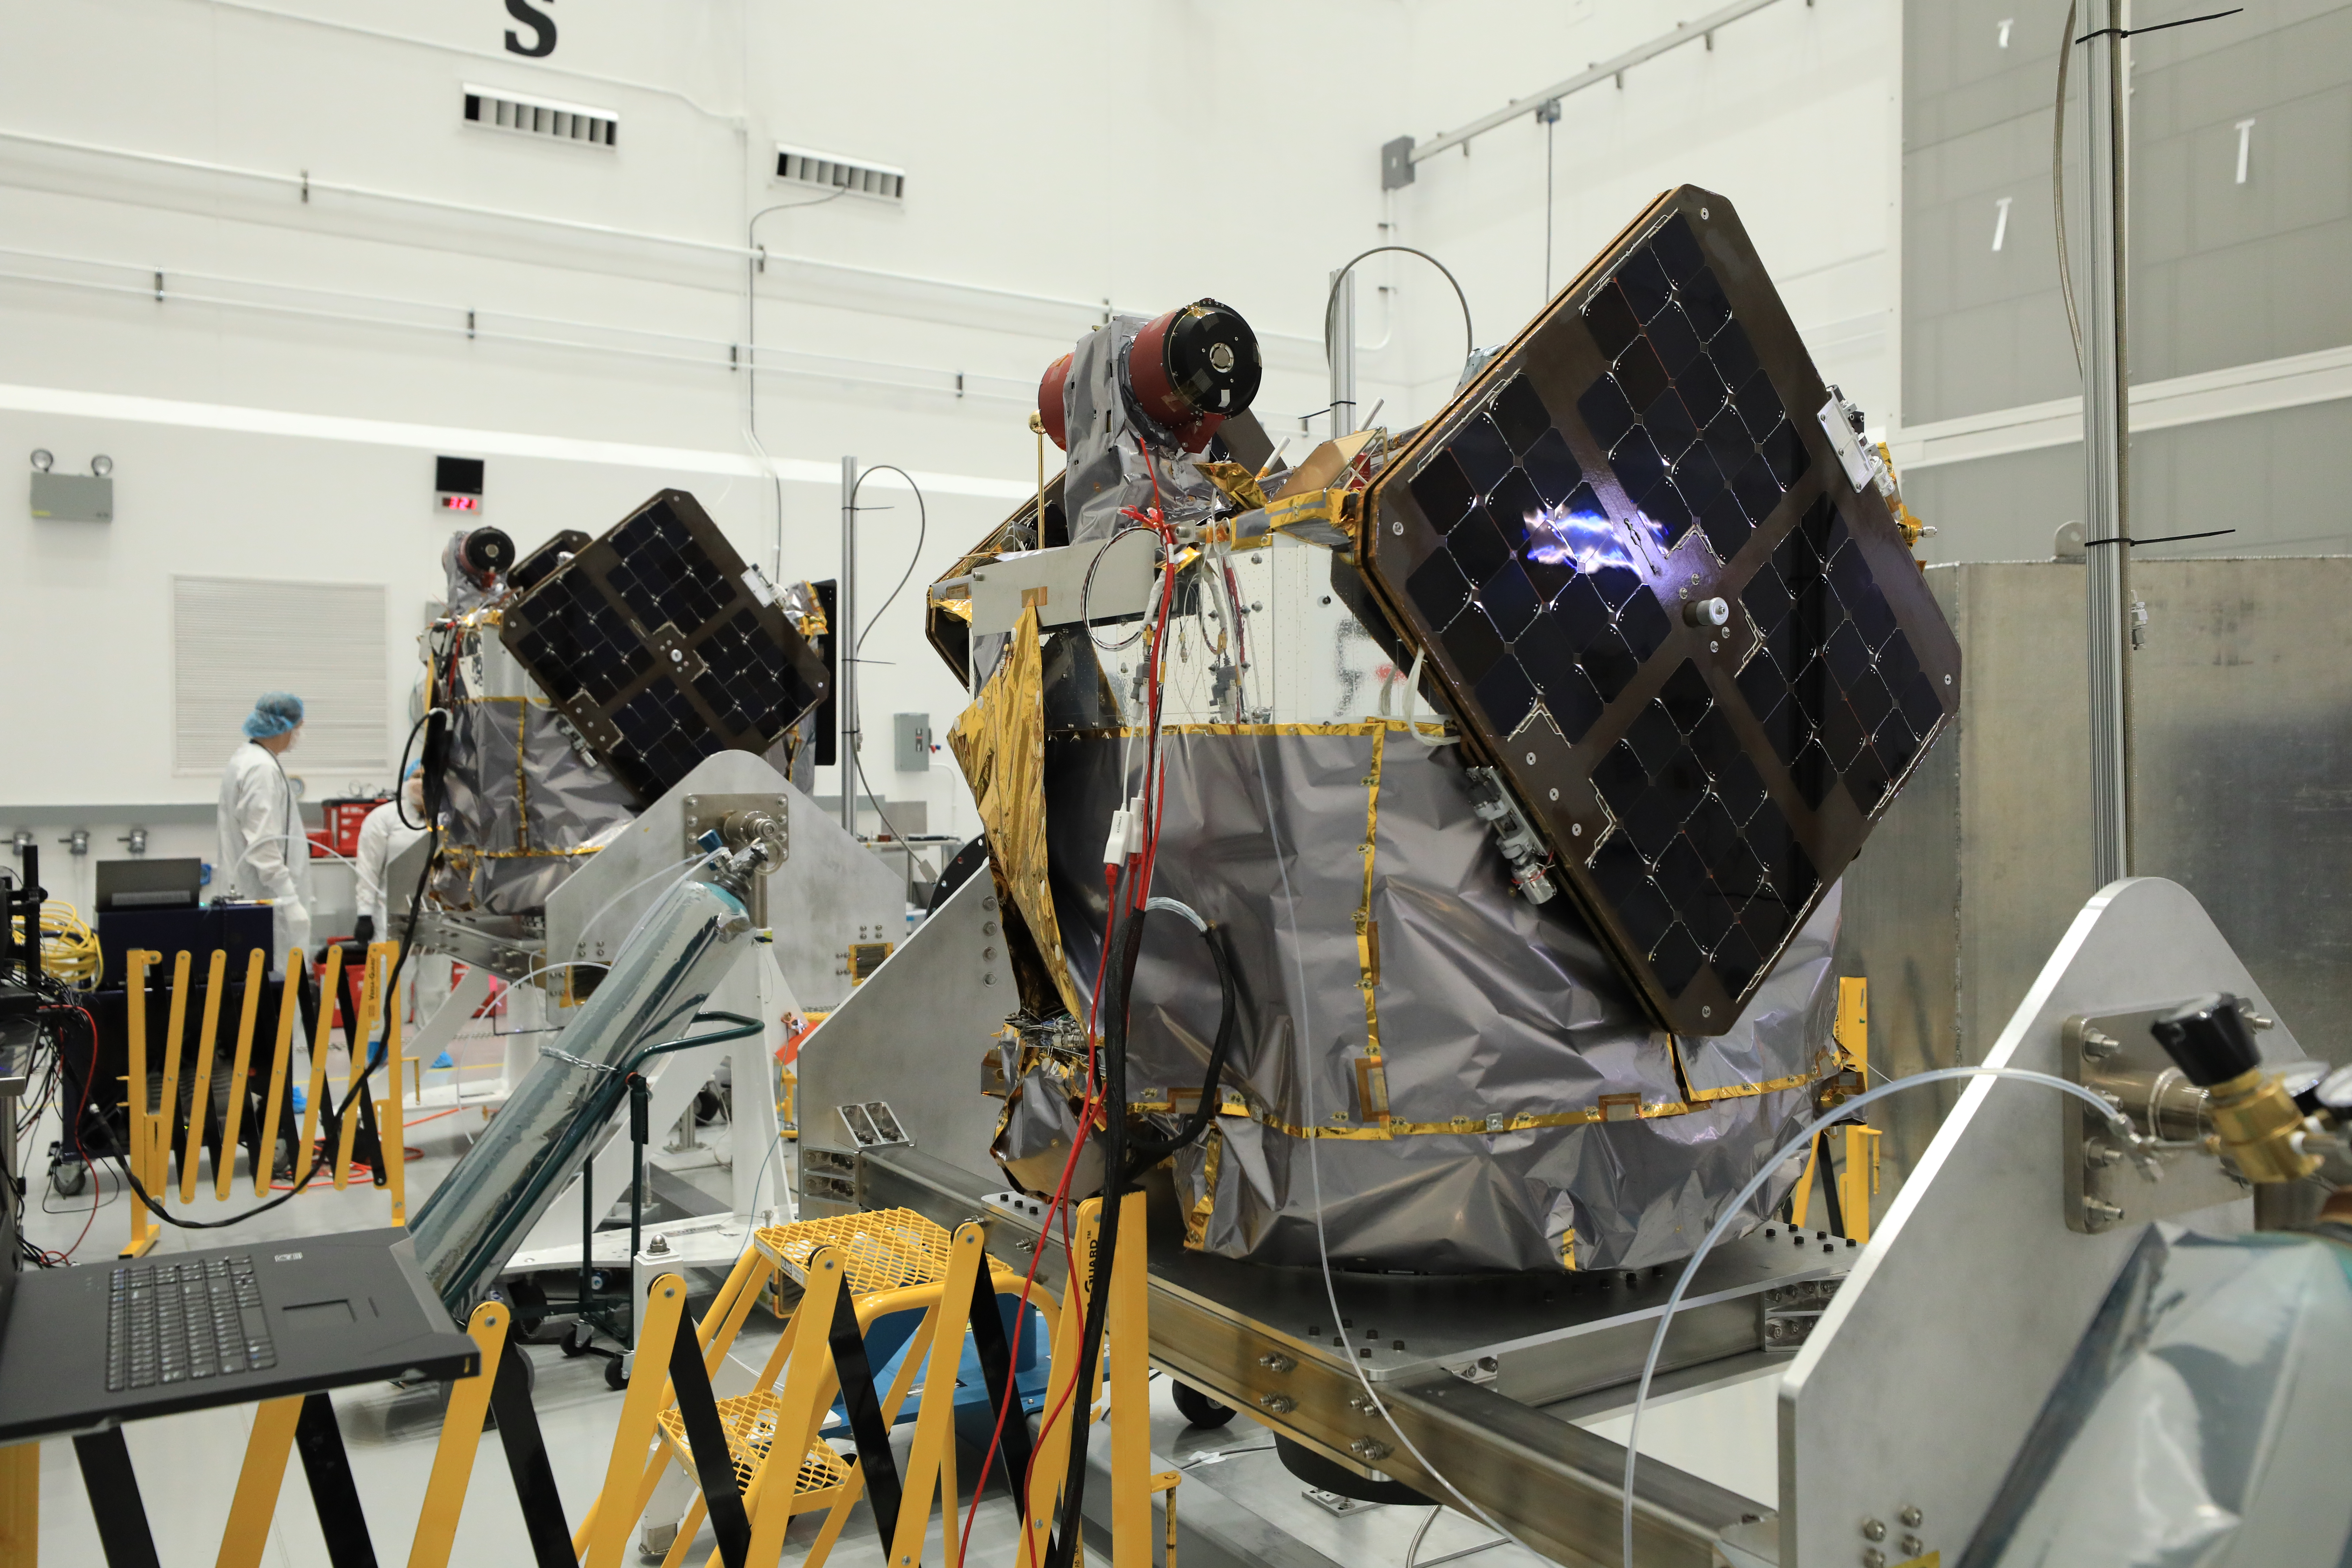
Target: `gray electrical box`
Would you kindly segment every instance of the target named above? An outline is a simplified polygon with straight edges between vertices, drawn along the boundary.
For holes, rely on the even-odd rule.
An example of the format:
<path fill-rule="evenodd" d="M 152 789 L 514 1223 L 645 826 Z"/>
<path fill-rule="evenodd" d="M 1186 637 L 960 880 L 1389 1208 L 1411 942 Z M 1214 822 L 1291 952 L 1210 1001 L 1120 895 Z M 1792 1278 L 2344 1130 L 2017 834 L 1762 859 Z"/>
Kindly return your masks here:
<path fill-rule="evenodd" d="M 931 764 L 932 734 L 929 713 L 902 712 L 894 715 L 894 767 L 900 772 L 927 772 Z"/>
<path fill-rule="evenodd" d="M 110 476 L 68 475 L 35 471 L 31 476 L 30 511 L 33 518 L 41 520 L 110 522 L 113 520 L 112 480 Z"/>

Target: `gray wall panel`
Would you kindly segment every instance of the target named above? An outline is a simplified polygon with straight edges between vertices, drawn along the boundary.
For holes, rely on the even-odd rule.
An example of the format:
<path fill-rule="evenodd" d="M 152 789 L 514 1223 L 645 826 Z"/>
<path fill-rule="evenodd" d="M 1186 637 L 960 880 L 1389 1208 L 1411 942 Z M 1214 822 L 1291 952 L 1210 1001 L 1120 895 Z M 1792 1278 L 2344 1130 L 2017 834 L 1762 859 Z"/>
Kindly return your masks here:
<path fill-rule="evenodd" d="M 2352 1058 L 2352 1043 L 2333 1022 L 2352 1012 L 2352 557 L 2143 562 L 2134 576 L 2152 612 L 2147 644 L 2136 657 L 2137 870 L 2178 880 L 2198 897 L 2307 1050 L 2340 1061 Z M 1982 1058 L 2093 888 L 2089 852 L 2083 569 L 2074 565 L 1984 563 L 1931 568 L 1928 577 L 1962 641 L 1965 682 L 1959 719 L 1926 759 L 1845 879 L 1841 969 L 1870 978 L 1873 1061 L 1892 1076 Z M 1887 1131 L 1889 1175 L 1899 1175 L 1924 1149 L 1940 1110 L 1925 1095 L 1872 1120 Z"/>
<path fill-rule="evenodd" d="M 2352 401 L 2342 400 L 2139 433 L 2133 439 L 2131 467 L 2132 531 L 2143 539 L 2226 527 L 2239 530 L 2229 537 L 2147 548 L 2136 559 L 2352 552 Z M 1913 470 L 1904 475 L 1905 500 L 1938 533 L 1922 542 L 1918 552 L 1930 562 L 2048 560 L 2057 526 L 2084 514 L 2082 447 L 2074 444 Z"/>
<path fill-rule="evenodd" d="M 2352 245 L 2352 2 L 2256 0 L 2242 15 L 2136 38 L 2132 81 L 2130 369 L 2135 382 L 2166 379 L 2352 343 L 2352 292 L 2339 282 Z M 2058 284 L 2050 186 L 2050 151 L 2057 43 L 2065 6 L 2004 0 L 1906 0 L 1903 417 L 1911 426 L 2071 395 L 2080 389 Z M 2079 100 L 2069 108 L 2069 192 L 2081 191 Z M 2248 183 L 2236 184 L 2237 121 L 2254 119 Z M 1996 200 L 2012 200 L 2003 251 L 1990 250 Z M 2008 49 L 1996 47 L 1998 22 L 2014 18 Z M 2069 216 L 2079 251 L 2083 224 L 2077 198 Z"/>

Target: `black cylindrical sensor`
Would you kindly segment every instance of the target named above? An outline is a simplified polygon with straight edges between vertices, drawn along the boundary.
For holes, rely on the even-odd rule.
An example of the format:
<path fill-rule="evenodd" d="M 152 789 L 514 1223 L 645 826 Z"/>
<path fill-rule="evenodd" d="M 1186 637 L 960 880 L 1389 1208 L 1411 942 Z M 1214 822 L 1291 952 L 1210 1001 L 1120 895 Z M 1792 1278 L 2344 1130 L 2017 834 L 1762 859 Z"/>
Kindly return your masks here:
<path fill-rule="evenodd" d="M 507 570 L 515 562 L 515 548 L 510 537 L 496 527 L 487 525 L 471 530 L 466 536 L 460 551 L 460 557 L 468 571 L 479 580 L 485 580 Z"/>

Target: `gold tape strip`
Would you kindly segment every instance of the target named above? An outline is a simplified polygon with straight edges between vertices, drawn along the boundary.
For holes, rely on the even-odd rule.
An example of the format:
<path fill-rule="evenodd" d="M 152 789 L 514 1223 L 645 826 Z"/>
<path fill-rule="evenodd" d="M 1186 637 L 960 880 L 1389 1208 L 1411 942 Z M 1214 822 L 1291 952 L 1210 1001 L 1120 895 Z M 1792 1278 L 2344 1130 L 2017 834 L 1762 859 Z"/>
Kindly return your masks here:
<path fill-rule="evenodd" d="M 1370 765 L 1363 781 L 1367 790 L 1366 824 L 1360 851 L 1362 861 L 1361 899 L 1354 919 L 1367 1036 L 1367 1064 L 1361 1073 L 1368 1089 L 1377 1089 L 1360 1096 L 1359 1112 L 1368 1123 L 1384 1130 L 1391 1124 L 1377 1005 L 1379 973 L 1378 931 L 1371 913 L 1376 861 L 1379 794 L 1387 732 L 1384 725 L 1372 731 Z"/>
<path fill-rule="evenodd" d="M 1287 1122 L 1257 1107 L 1237 1107 L 1230 1103 L 1221 1108 L 1221 1115 L 1244 1116 L 1272 1131 L 1289 1137 L 1374 1142 L 1403 1136 L 1468 1135 L 1601 1124 L 1609 1119 L 1601 1108 L 1543 1113 L 1519 1112 L 1504 1119 L 1499 1127 L 1490 1127 L 1486 1119 L 1464 1116 L 1442 1121 L 1415 1122 L 1391 1119 L 1383 1126 L 1355 1126 L 1342 1123 L 1311 1127 Z M 1808 1075 L 1794 1075 L 1753 1085 L 1741 1085 L 1717 1090 L 1695 1091 L 1691 1101 L 1655 1101 L 1640 1105 L 1637 1119 L 1653 1120 L 1689 1114 L 1717 1101 L 1751 1097 L 1804 1086 L 1814 1080 Z M 1165 1110 L 1166 1107 L 1134 1101 L 1130 1111 Z"/>
<path fill-rule="evenodd" d="M 1402 720 L 1372 718 L 1358 721 L 1348 721 L 1248 724 L 1200 723 L 1162 724 L 1161 735 L 1208 735 L 1246 737 L 1299 735 L 1320 736 L 1370 736 L 1377 732 L 1402 732 L 1405 727 Z M 1047 732 L 1055 739 L 1129 739 L 1145 737 L 1148 731 L 1142 727 L 1072 728 L 1053 729 Z M 1433 739 L 1445 734 L 1444 725 L 1423 721 L 1414 725 L 1420 732 Z"/>

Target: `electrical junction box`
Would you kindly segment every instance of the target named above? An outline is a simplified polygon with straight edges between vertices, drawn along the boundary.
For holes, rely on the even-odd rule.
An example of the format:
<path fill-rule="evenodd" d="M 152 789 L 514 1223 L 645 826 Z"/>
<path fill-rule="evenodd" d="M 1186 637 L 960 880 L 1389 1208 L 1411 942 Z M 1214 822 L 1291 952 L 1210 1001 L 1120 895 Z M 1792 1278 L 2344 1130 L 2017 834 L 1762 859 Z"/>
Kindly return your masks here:
<path fill-rule="evenodd" d="M 894 767 L 900 772 L 928 771 L 931 764 L 933 740 L 929 713 L 902 713 L 894 714 Z"/>
<path fill-rule="evenodd" d="M 39 520 L 110 522 L 113 520 L 112 479 L 110 476 L 68 475 L 36 471 L 31 476 L 30 510 L 32 517 Z"/>

